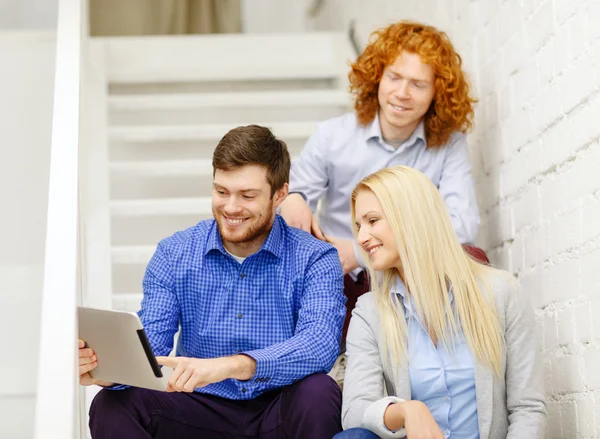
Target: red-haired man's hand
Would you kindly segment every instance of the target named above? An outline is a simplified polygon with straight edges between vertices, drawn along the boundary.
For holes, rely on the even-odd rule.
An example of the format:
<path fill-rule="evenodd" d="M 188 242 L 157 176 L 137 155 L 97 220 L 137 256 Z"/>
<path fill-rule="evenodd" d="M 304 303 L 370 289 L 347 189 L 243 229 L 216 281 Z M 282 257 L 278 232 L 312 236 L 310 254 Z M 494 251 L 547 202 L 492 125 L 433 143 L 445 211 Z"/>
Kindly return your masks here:
<path fill-rule="evenodd" d="M 326 240 L 315 217 L 303 197 L 297 193 L 293 193 L 288 195 L 280 207 L 280 213 L 288 225 L 298 228 L 313 234 L 317 238 L 321 240 Z"/>

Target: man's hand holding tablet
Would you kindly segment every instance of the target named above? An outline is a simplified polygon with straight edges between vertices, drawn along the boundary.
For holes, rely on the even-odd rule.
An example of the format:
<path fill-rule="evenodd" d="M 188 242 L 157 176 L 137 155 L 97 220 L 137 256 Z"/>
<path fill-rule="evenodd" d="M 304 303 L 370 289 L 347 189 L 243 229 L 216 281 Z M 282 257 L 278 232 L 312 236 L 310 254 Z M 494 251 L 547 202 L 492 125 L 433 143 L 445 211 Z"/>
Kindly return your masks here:
<path fill-rule="evenodd" d="M 109 387 L 113 385 L 113 383 L 111 383 L 95 379 L 90 376 L 89 372 L 96 368 L 98 364 L 95 352 L 90 348 L 86 347 L 86 343 L 82 340 L 80 338 L 78 342 L 79 364 L 79 379 L 80 385 L 86 386 L 97 385 L 105 387 Z"/>

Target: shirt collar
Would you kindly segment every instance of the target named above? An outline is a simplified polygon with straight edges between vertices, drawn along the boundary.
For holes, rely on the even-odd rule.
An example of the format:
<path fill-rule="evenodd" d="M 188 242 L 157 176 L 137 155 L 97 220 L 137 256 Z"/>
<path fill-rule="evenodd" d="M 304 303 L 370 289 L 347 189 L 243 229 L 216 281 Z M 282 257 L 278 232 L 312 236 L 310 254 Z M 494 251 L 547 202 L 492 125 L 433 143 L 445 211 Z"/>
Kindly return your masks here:
<path fill-rule="evenodd" d="M 398 277 L 396 282 L 392 289 L 392 293 L 401 296 L 404 307 L 407 314 L 412 314 L 412 310 L 414 309 L 414 304 L 412 298 L 407 294 L 405 285 L 402 280 Z M 452 286 L 451 284 L 448 292 L 451 308 L 453 305 L 453 299 Z"/>
<path fill-rule="evenodd" d="M 375 117 L 372 122 L 365 126 L 364 131 L 366 141 L 373 139 L 376 139 L 379 143 L 384 144 L 385 142 L 382 135 L 378 112 L 377 111 Z M 424 145 L 427 145 L 425 133 L 424 120 L 422 119 L 414 131 L 404 144 L 412 146 L 419 140 L 423 141 Z"/>
<path fill-rule="evenodd" d="M 379 120 L 378 112 L 376 112 L 375 117 L 372 122 L 365 126 L 364 130 L 365 136 L 365 140 L 377 139 L 381 142 L 383 141 L 383 137 L 381 131 Z"/>
<path fill-rule="evenodd" d="M 398 277 L 395 284 L 392 288 L 392 294 L 398 294 L 402 299 L 402 301 L 407 317 L 412 313 L 413 306 L 412 301 L 408 295 L 406 291 L 406 287 L 402 280 Z"/>
<path fill-rule="evenodd" d="M 282 218 L 278 215 L 276 215 L 273 225 L 266 240 L 257 253 L 265 251 L 270 253 L 279 259 L 282 259 L 283 233 L 284 233 L 283 229 Z M 222 239 L 215 219 L 214 221 L 213 226 L 209 234 L 204 254 L 208 254 L 211 250 L 217 250 L 226 255 L 227 253 L 223 245 Z"/>

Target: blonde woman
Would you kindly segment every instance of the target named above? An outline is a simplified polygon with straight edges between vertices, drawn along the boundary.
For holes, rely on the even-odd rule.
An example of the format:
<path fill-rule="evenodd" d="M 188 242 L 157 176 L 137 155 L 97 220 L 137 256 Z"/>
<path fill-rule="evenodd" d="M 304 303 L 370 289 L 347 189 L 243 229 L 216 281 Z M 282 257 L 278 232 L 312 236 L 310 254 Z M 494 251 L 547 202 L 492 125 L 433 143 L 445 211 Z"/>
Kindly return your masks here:
<path fill-rule="evenodd" d="M 347 339 L 347 366 L 343 396 L 342 423 L 346 431 L 336 435 L 336 439 L 364 438 L 453 439 L 540 439 L 544 437 L 546 418 L 542 374 L 538 361 L 534 316 L 525 291 L 521 291 L 508 273 L 481 264 L 470 258 L 461 247 L 439 192 L 427 177 L 415 169 L 400 166 L 381 170 L 362 180 L 352 193 L 351 204 L 355 236 L 368 265 L 373 291 L 360 297 L 352 318 Z"/>

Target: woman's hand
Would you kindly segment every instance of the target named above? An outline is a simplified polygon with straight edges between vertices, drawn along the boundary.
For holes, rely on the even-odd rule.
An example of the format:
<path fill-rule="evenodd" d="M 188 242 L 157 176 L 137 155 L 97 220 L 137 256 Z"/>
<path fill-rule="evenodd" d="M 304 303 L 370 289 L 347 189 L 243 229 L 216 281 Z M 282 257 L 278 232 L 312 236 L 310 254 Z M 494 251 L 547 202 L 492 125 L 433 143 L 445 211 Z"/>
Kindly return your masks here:
<path fill-rule="evenodd" d="M 444 439 L 445 437 L 426 405 L 420 401 L 413 400 L 400 403 L 390 404 L 384 414 L 384 423 L 389 430 L 394 431 L 404 427 L 407 439 Z"/>

